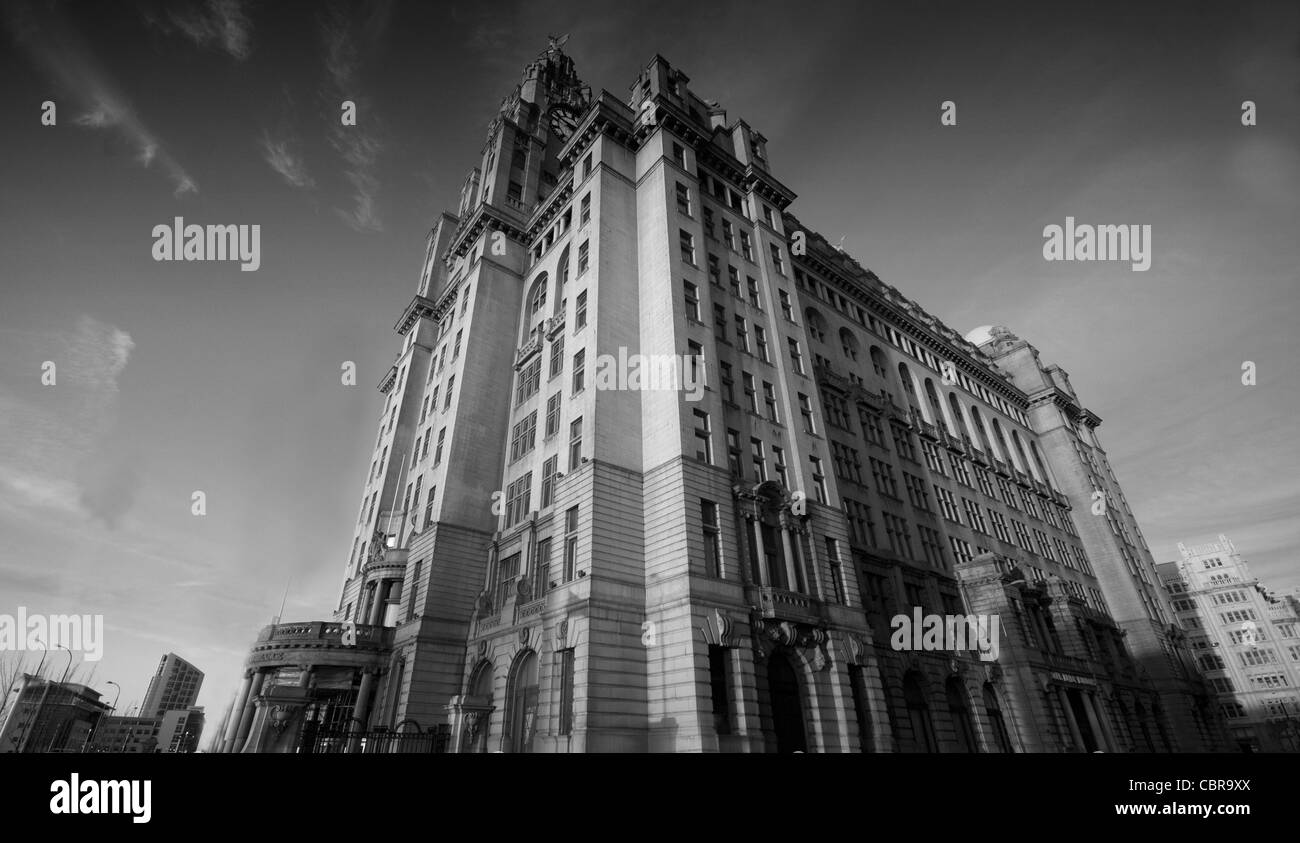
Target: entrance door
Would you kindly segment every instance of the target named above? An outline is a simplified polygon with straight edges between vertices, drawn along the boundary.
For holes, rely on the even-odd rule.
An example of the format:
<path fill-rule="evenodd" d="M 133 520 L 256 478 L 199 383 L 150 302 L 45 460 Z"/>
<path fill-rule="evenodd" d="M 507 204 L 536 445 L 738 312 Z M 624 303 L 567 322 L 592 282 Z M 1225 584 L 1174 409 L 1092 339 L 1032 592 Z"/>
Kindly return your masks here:
<path fill-rule="evenodd" d="M 529 651 L 517 665 L 512 684 L 511 700 L 508 712 L 509 719 L 509 752 L 531 752 L 536 726 L 535 722 L 538 699 L 538 660 L 535 652 Z"/>
<path fill-rule="evenodd" d="M 800 687 L 796 673 L 785 656 L 775 652 L 768 662 L 768 682 L 774 729 L 777 740 L 778 753 L 806 752 L 807 748 L 800 696 Z"/>

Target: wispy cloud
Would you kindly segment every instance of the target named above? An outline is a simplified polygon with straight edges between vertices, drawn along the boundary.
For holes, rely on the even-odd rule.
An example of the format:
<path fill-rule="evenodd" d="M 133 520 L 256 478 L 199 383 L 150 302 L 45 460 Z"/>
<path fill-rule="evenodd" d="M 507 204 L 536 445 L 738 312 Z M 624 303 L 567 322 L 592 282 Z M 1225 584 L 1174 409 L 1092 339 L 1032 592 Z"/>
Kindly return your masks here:
<path fill-rule="evenodd" d="M 165 21 L 153 16 L 146 16 L 146 21 L 166 33 L 177 31 L 201 47 L 219 49 L 239 61 L 247 59 L 251 53 L 252 25 L 246 13 L 243 0 L 205 0 L 201 3 L 195 2 L 167 6 Z"/>
<path fill-rule="evenodd" d="M 88 129 L 114 132 L 135 150 L 134 160 L 148 169 L 157 164 L 173 184 L 175 197 L 198 192 L 198 186 L 182 165 L 166 151 L 141 118 L 133 112 L 123 97 L 115 90 L 110 78 L 95 62 L 91 53 L 71 27 L 64 22 L 57 8 L 19 2 L 5 5 L 3 19 L 18 43 L 24 47 L 37 67 L 62 87 L 80 112 L 74 119 L 74 124 Z"/>
<path fill-rule="evenodd" d="M 269 132 L 265 132 L 259 143 L 262 150 L 264 159 L 288 184 L 296 188 L 310 189 L 315 186 L 315 181 L 308 172 L 302 155 L 296 151 L 297 140 L 290 137 L 274 138 Z"/>
<path fill-rule="evenodd" d="M 352 229 L 360 231 L 383 231 L 383 224 L 378 209 L 377 198 L 380 188 L 376 165 L 386 146 L 381 138 L 378 118 L 360 84 L 359 73 L 361 55 L 356 32 L 369 47 L 379 40 L 391 14 L 391 4 L 384 3 L 372 8 L 364 19 L 356 20 L 340 5 L 334 4 L 322 20 L 321 31 L 324 44 L 327 78 L 321 94 L 335 115 L 330 137 L 331 145 L 344 161 L 343 175 L 352 188 L 352 204 L 350 208 L 336 208 L 336 212 Z M 356 104 L 358 114 L 357 125 L 347 126 L 338 121 L 340 104 L 347 99 Z"/>

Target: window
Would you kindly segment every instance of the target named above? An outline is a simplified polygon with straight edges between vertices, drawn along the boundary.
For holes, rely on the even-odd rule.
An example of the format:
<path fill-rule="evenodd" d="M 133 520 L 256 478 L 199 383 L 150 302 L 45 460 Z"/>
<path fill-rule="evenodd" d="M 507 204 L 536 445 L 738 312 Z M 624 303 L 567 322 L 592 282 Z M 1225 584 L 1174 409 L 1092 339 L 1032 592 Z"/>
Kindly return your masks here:
<path fill-rule="evenodd" d="M 704 550 L 705 550 L 705 568 L 709 576 L 722 578 L 721 532 L 718 517 L 718 508 L 715 502 L 701 499 L 701 514 Z"/>
<path fill-rule="evenodd" d="M 815 456 L 810 456 L 810 460 L 812 471 L 813 483 L 816 499 L 820 503 L 824 504 L 828 503 L 828 497 L 825 482 L 825 477 L 821 459 Z"/>
<path fill-rule="evenodd" d="M 784 449 L 778 446 L 773 446 L 772 450 L 774 457 L 774 468 L 777 478 L 781 485 L 788 488 L 789 484 L 788 482 L 786 465 L 784 457 Z"/>
<path fill-rule="evenodd" d="M 913 462 L 917 462 L 915 451 L 911 438 L 910 432 L 906 428 L 899 424 L 891 423 L 892 435 L 896 452 L 903 458 Z"/>
<path fill-rule="evenodd" d="M 590 261 L 589 248 L 589 240 L 580 244 L 578 253 L 577 276 L 580 276 L 588 270 Z"/>
<path fill-rule="evenodd" d="M 764 362 L 770 362 L 770 359 L 767 340 L 764 328 L 755 324 L 754 329 L 757 353 L 758 357 Z"/>
<path fill-rule="evenodd" d="M 972 488 L 969 471 L 965 460 L 961 457 L 950 453 L 948 456 L 953 475 L 962 485 Z"/>
<path fill-rule="evenodd" d="M 591 214 L 591 194 L 589 193 L 582 197 L 580 205 L 580 225 L 584 225 L 590 220 Z"/>
<path fill-rule="evenodd" d="M 684 281 L 683 284 L 685 308 L 685 313 L 688 319 L 696 321 L 700 321 L 700 314 L 698 288 L 696 285 L 688 281 Z"/>
<path fill-rule="evenodd" d="M 572 387 L 572 393 L 581 392 L 585 386 L 585 349 L 579 351 L 574 355 L 573 362 Z"/>
<path fill-rule="evenodd" d="M 883 425 L 879 416 L 871 413 L 861 412 L 860 419 L 866 439 L 871 444 L 879 447 L 883 450 L 887 450 L 884 442 L 883 433 Z"/>
<path fill-rule="evenodd" d="M 720 362 L 721 379 L 722 399 L 727 403 L 734 403 L 733 387 L 734 385 L 732 365 L 726 362 Z"/>
<path fill-rule="evenodd" d="M 560 419 L 561 393 L 557 392 L 550 397 L 547 402 L 545 426 L 545 436 L 548 438 L 558 432 Z"/>
<path fill-rule="evenodd" d="M 723 240 L 731 251 L 736 251 L 736 245 L 734 229 L 732 223 L 728 220 L 724 218 L 722 221 Z"/>
<path fill-rule="evenodd" d="M 688 232 L 684 230 L 679 230 L 681 257 L 682 261 L 692 266 L 696 266 L 695 255 L 695 246 L 693 236 Z"/>
<path fill-rule="evenodd" d="M 716 240 L 713 210 L 706 206 L 703 209 L 703 222 L 704 232 L 707 238 L 712 240 Z"/>
<path fill-rule="evenodd" d="M 573 721 L 574 677 L 574 650 L 570 648 L 561 651 L 561 686 L 559 720 L 559 734 L 564 735 L 572 735 Z"/>
<path fill-rule="evenodd" d="M 500 610 L 505 604 L 513 590 L 519 571 L 520 553 L 515 553 L 503 558 L 498 562 L 497 591 L 496 609 Z"/>
<path fill-rule="evenodd" d="M 681 182 L 676 182 L 676 202 L 678 211 L 688 217 L 693 216 L 689 187 Z"/>
<path fill-rule="evenodd" d="M 779 301 L 782 314 L 788 321 L 794 322 L 794 314 L 790 297 L 787 291 L 783 290 L 778 290 Z"/>
<path fill-rule="evenodd" d="M 717 340 L 721 342 L 727 342 L 726 334 L 727 326 L 727 314 L 724 306 L 717 304 L 713 304 L 715 336 Z"/>
<path fill-rule="evenodd" d="M 785 268 L 780 248 L 778 244 L 770 244 L 770 249 L 774 270 L 781 275 L 785 275 Z"/>
<path fill-rule="evenodd" d="M 888 545 L 893 552 L 902 557 L 908 559 L 913 558 L 909 532 L 906 521 L 889 513 L 883 513 Z"/>
<path fill-rule="evenodd" d="M 761 310 L 761 300 L 757 281 L 752 276 L 746 276 L 746 287 L 749 300 L 754 307 Z"/>
<path fill-rule="evenodd" d="M 580 463 L 581 456 L 582 436 L 582 418 L 580 417 L 572 422 L 570 426 L 569 461 L 569 470 L 572 471 L 576 469 Z"/>
<path fill-rule="evenodd" d="M 967 525 L 977 532 L 988 535 L 988 530 L 979 505 L 968 499 L 963 496 L 962 503 L 966 518 Z"/>
<path fill-rule="evenodd" d="M 773 423 L 780 423 L 779 415 L 775 391 L 773 386 L 770 382 L 764 381 L 762 385 L 764 405 L 766 412 L 766 418 Z"/>
<path fill-rule="evenodd" d="M 970 545 L 963 539 L 954 536 L 950 538 L 950 545 L 957 563 L 962 564 L 970 562 L 973 558 L 973 553 Z"/>
<path fill-rule="evenodd" d="M 953 495 L 950 491 L 936 484 L 934 488 L 937 500 L 939 501 L 941 511 L 946 519 L 959 524 L 960 520 Z"/>
<path fill-rule="evenodd" d="M 517 406 L 538 392 L 540 383 L 540 377 L 541 361 L 540 357 L 536 357 L 519 373 L 515 396 L 515 405 Z"/>
<path fill-rule="evenodd" d="M 509 528 L 523 519 L 529 511 L 532 473 L 528 472 L 507 487 L 506 504 L 506 516 L 505 527 Z"/>
<path fill-rule="evenodd" d="M 684 169 L 686 168 L 685 150 L 680 144 L 673 142 L 671 146 L 672 157 L 675 163 Z"/>
<path fill-rule="evenodd" d="M 746 231 L 742 230 L 740 234 L 741 253 L 746 260 L 753 261 L 753 255 L 750 235 Z"/>
<path fill-rule="evenodd" d="M 541 495 L 541 507 L 546 508 L 553 504 L 558 461 L 558 455 L 553 455 L 543 463 L 543 475 Z"/>
<path fill-rule="evenodd" d="M 1004 516 L 1000 512 L 990 509 L 988 511 L 989 517 L 993 525 L 994 534 L 1003 542 L 1010 543 L 1011 539 L 1008 530 Z"/>
<path fill-rule="evenodd" d="M 751 462 L 753 466 L 753 476 L 756 483 L 766 482 L 767 478 L 766 461 L 763 442 L 759 439 L 755 438 L 751 438 Z"/>
<path fill-rule="evenodd" d="M 898 500 L 896 479 L 893 473 L 893 467 L 889 464 L 874 458 L 868 458 L 876 489 L 881 494 Z"/>
<path fill-rule="evenodd" d="M 816 427 L 811 402 L 807 395 L 798 392 L 798 402 L 805 432 L 812 434 L 816 434 Z"/>
<path fill-rule="evenodd" d="M 563 582 L 569 582 L 574 578 L 576 566 L 578 519 L 578 507 L 574 506 L 566 511 L 565 522 L 565 553 L 563 573 Z"/>
<path fill-rule="evenodd" d="M 742 293 L 740 283 L 740 278 L 738 270 L 733 266 L 728 263 L 728 277 L 730 290 L 733 296 L 738 298 L 742 298 Z"/>
<path fill-rule="evenodd" d="M 792 365 L 795 372 L 802 375 L 806 373 L 804 368 L 803 361 L 798 340 L 791 338 L 787 338 Z"/>
<path fill-rule="evenodd" d="M 735 325 L 735 333 L 738 348 L 746 352 L 750 351 L 748 339 L 748 334 L 746 321 L 743 316 L 737 315 L 734 317 Z"/>
<path fill-rule="evenodd" d="M 930 470 L 942 476 L 946 476 L 946 473 L 940 451 L 936 445 L 928 441 L 923 440 L 921 444 L 925 462 Z"/>
<path fill-rule="evenodd" d="M 758 406 L 754 378 L 750 373 L 742 371 L 742 386 L 745 397 L 745 405 L 749 412 L 756 414 L 758 413 Z"/>
<path fill-rule="evenodd" d="M 451 375 L 448 379 L 447 384 L 448 389 L 446 395 L 443 410 L 448 410 L 452 402 L 454 391 L 455 375 Z"/>
<path fill-rule="evenodd" d="M 910 503 L 916 508 L 928 512 L 933 511 L 929 501 L 928 487 L 925 481 L 921 478 L 903 471 L 904 483 Z"/>
<path fill-rule="evenodd" d="M 709 645 L 708 655 L 709 661 L 710 690 L 713 719 L 716 735 L 732 735 L 730 708 L 728 697 L 728 672 L 727 667 L 728 649 L 717 645 Z"/>
<path fill-rule="evenodd" d="M 552 340 L 550 354 L 549 374 L 548 378 L 554 378 L 561 374 L 563 367 L 564 341 L 564 335 L 561 333 Z"/>
<path fill-rule="evenodd" d="M 696 459 L 708 464 L 712 464 L 711 432 L 708 413 L 698 409 L 694 409 L 695 425 Z"/>
<path fill-rule="evenodd" d="M 943 548 L 941 535 L 935 530 L 919 523 L 917 527 L 925 559 L 934 567 L 940 569 L 946 569 L 947 566 Z M 951 614 L 959 614 L 955 612 Z"/>
<path fill-rule="evenodd" d="M 512 432 L 511 451 L 511 462 L 515 461 L 532 450 L 534 446 L 537 413 L 535 410 L 515 425 Z"/>
<path fill-rule="evenodd" d="M 727 429 L 728 462 L 729 470 L 734 477 L 741 477 L 743 474 L 742 459 L 742 454 L 740 445 L 739 432 L 733 429 Z"/>
<path fill-rule="evenodd" d="M 442 457 L 446 429 L 445 427 L 439 430 L 433 465 L 436 466 L 440 464 Z"/>
<path fill-rule="evenodd" d="M 584 179 L 591 175 L 593 167 L 593 153 L 589 153 L 584 158 L 582 162 L 582 178 Z"/>

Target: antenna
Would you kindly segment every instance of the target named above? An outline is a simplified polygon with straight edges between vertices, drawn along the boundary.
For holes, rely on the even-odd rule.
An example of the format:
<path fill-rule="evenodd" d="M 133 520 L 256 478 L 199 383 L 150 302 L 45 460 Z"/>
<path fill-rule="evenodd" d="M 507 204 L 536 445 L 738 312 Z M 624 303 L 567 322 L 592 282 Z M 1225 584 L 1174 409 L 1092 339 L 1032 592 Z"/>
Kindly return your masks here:
<path fill-rule="evenodd" d="M 393 495 L 390 501 L 390 515 L 388 526 L 391 526 L 392 518 L 392 513 L 395 507 L 396 497 L 401 486 L 405 484 L 406 478 L 406 461 L 408 455 L 404 454 L 399 471 L 398 477 L 398 481 L 395 485 Z M 398 540 L 400 543 L 401 537 L 401 533 L 405 525 L 405 517 L 401 520 L 403 521 L 399 522 Z M 384 548 L 387 549 L 387 527 L 384 534 Z"/>
<path fill-rule="evenodd" d="M 280 623 L 283 617 L 283 611 L 287 600 L 287 596 L 291 581 L 291 576 L 286 581 L 286 585 L 279 613 L 276 617 L 275 622 L 276 624 Z"/>

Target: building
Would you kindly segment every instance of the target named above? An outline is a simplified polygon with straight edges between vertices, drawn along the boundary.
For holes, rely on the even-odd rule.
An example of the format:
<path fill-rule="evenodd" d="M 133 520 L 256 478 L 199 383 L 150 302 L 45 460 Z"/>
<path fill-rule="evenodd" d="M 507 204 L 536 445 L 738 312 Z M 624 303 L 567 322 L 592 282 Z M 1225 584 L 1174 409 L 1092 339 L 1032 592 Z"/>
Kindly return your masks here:
<path fill-rule="evenodd" d="M 161 742 L 161 716 L 105 716 L 99 725 L 90 744 L 89 751 L 101 753 L 130 753 L 134 754 L 158 752 Z"/>
<path fill-rule="evenodd" d="M 589 91 L 570 59 L 552 43 L 503 102 L 456 207 L 433 225 L 414 296 L 396 321 L 402 350 L 378 385 L 385 400 L 334 618 L 266 627 L 257 638 L 225 736 L 224 751 L 301 751 L 326 744 L 366 752 L 395 736 L 445 730 L 453 751 L 1163 751 L 1219 748 L 1216 731 L 1158 601 L 1139 623 L 1129 597 L 1159 599 L 1155 587 L 1117 586 L 1114 567 L 1138 534 L 1131 514 L 1118 521 L 1131 534 L 1122 547 L 1096 527 L 1070 440 L 1083 414 L 1058 367 L 1038 367 L 1036 351 L 1000 328 L 959 335 L 805 226 L 788 210 L 796 195 L 773 175 L 765 136 L 690 90 L 687 76 L 656 55 L 624 97 Z M 896 620 L 997 615 L 1001 637 L 983 648 L 895 644 Z"/>
<path fill-rule="evenodd" d="M 34 675 L 24 674 L 14 700 L 0 729 L 0 753 L 80 752 L 84 749 L 108 709 L 100 700 L 100 694 L 86 685 L 50 681 Z"/>
<path fill-rule="evenodd" d="M 1216 692 L 1218 708 L 1226 719 L 1233 743 L 1243 751 L 1300 751 L 1300 601 L 1293 595 L 1274 595 L 1255 577 L 1227 535 L 1220 535 L 1217 542 L 1191 547 L 1179 542 L 1180 560 L 1157 566 L 1179 626 L 1186 632 L 1194 657 Z"/>
<path fill-rule="evenodd" d="M 152 716 L 173 710 L 186 710 L 193 707 L 197 699 L 204 675 L 202 671 L 172 652 L 161 658 L 157 671 L 150 681 L 140 710 L 142 715 Z"/>

